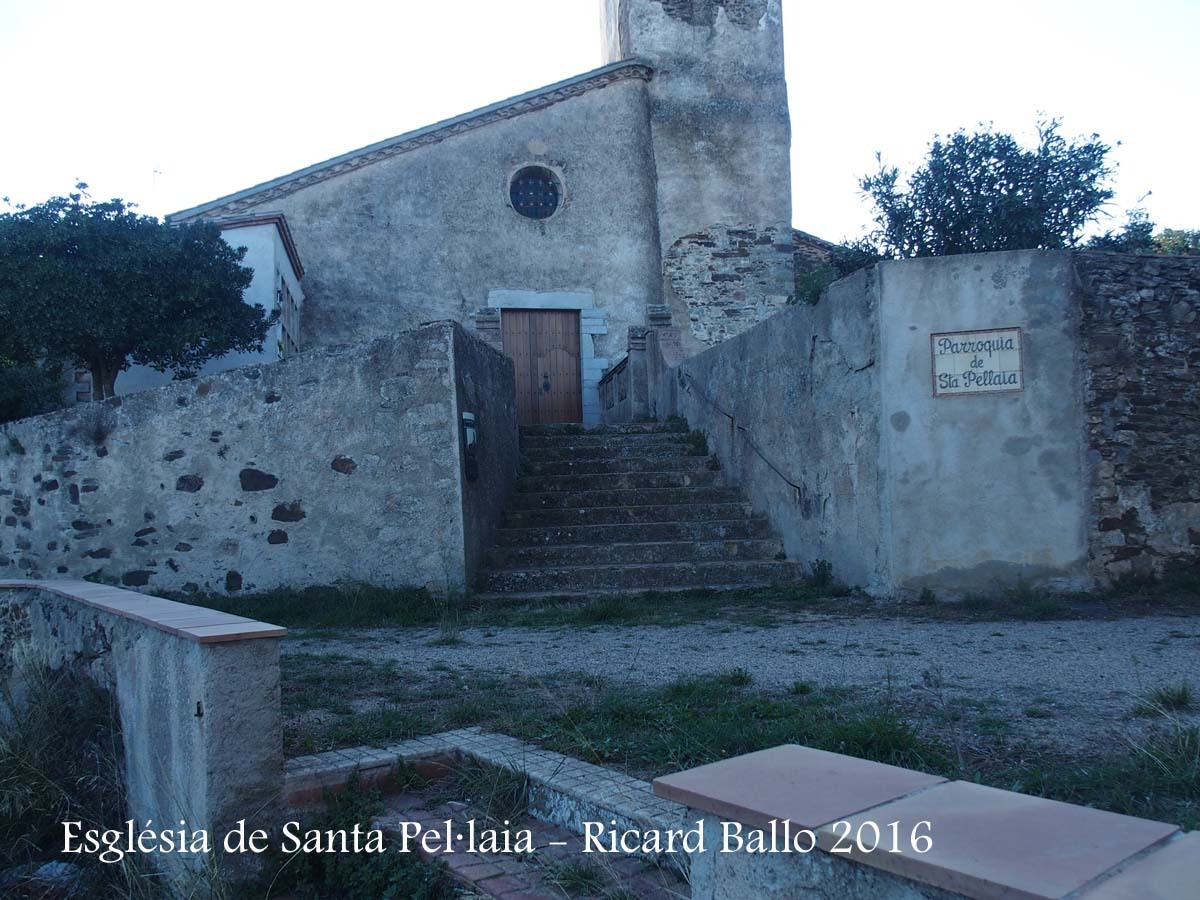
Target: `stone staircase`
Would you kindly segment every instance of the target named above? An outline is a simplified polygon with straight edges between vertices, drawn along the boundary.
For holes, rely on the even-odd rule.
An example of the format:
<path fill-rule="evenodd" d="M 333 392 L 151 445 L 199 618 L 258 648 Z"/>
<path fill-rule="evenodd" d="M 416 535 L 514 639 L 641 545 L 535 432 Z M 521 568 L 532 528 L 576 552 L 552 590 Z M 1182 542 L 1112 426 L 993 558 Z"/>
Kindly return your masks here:
<path fill-rule="evenodd" d="M 685 423 L 600 426 L 584 430 L 579 425 L 521 427 L 522 474 L 478 583 L 481 598 L 579 595 L 738 588 L 796 583 L 801 576 L 798 565 L 784 560 L 781 543 L 770 533 L 766 518 L 756 516 L 736 488 L 726 486 L 718 465 L 708 455 L 702 434 L 689 432 Z"/>

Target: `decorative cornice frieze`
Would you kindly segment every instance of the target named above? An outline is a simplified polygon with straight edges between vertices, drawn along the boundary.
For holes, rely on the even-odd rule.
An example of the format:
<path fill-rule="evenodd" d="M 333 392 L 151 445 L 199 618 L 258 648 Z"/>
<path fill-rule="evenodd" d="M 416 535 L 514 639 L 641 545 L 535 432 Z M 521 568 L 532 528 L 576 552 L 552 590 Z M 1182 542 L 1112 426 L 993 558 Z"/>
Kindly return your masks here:
<path fill-rule="evenodd" d="M 546 108 L 597 89 L 630 79 L 649 81 L 653 75 L 652 67 L 636 61 L 626 61 L 613 64 L 480 109 L 460 116 L 391 138 L 250 188 L 168 216 L 167 220 L 172 223 L 240 214 L 249 209 L 291 194 L 317 183 L 410 151 L 441 142 L 455 136 Z"/>

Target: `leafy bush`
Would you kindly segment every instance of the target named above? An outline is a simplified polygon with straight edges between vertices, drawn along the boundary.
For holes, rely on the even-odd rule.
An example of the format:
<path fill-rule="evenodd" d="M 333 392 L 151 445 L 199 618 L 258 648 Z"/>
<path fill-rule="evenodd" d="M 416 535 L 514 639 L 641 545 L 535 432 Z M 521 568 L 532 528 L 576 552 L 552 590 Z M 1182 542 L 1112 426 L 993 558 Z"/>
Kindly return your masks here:
<path fill-rule="evenodd" d="M 441 866 L 390 850 L 381 854 L 299 853 L 287 858 L 278 852 L 268 858 L 263 878 L 271 884 L 269 896 L 291 895 L 302 900 L 356 900 L 367 897 L 382 900 L 446 900 L 453 896 L 443 879 Z M 378 789 L 365 789 L 355 775 L 342 793 L 327 799 L 325 809 L 312 820 L 300 823 L 302 830 L 349 831 L 359 825 L 364 834 L 369 828 L 371 821 L 383 808 Z M 263 896 L 260 891 L 247 891 L 247 896 Z"/>
<path fill-rule="evenodd" d="M 0 698 L 0 718 L 7 726 L 0 734 L 0 868 L 36 860 L 52 859 L 61 847 L 62 821 L 79 820 L 92 827 L 109 827 L 126 819 L 121 774 L 121 744 L 120 729 L 113 698 L 93 682 L 66 669 L 54 671 L 38 663 L 20 664 L 16 678 L 22 689 L 19 700 L 6 691 Z"/>
<path fill-rule="evenodd" d="M 1058 133 L 1059 120 L 1038 122 L 1038 143 L 1032 150 L 1021 146 L 1014 137 L 985 127 L 971 135 L 961 129 L 945 138 L 936 137 L 929 146 L 926 161 L 901 186 L 899 169 L 881 164 L 878 173 L 864 177 L 859 184 L 876 206 L 874 237 L 886 256 L 905 258 L 1020 249 L 1058 249 L 1076 246 L 1083 228 L 1098 218 L 1102 206 L 1114 196 L 1107 182 L 1113 171 L 1106 159 L 1110 147 L 1093 134 L 1089 139 L 1068 141 Z"/>
<path fill-rule="evenodd" d="M 12 421 L 53 411 L 62 406 L 63 375 L 61 366 L 56 365 L 20 364 L 0 355 L 0 422 Z"/>

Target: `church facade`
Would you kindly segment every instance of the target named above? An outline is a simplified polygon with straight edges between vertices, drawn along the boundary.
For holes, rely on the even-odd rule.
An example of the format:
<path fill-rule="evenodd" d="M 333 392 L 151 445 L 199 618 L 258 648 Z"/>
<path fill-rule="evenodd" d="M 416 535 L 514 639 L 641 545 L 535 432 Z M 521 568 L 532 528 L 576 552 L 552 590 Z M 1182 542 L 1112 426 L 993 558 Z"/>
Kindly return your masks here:
<path fill-rule="evenodd" d="M 167 217 L 172 224 L 205 219 L 221 223 L 271 216 L 283 221 L 305 269 L 299 331 L 303 347 L 327 346 L 406 331 L 429 321 L 451 319 L 473 329 L 512 358 L 516 367 L 518 409 L 522 422 L 599 422 L 601 417 L 598 386 L 603 375 L 624 355 L 629 329 L 665 322 L 677 332 L 684 356 L 741 332 L 787 303 L 794 291 L 794 265 L 828 246 L 791 229 L 788 116 L 780 0 L 603 0 L 601 11 L 605 64 L 594 71 L 383 141 Z"/>

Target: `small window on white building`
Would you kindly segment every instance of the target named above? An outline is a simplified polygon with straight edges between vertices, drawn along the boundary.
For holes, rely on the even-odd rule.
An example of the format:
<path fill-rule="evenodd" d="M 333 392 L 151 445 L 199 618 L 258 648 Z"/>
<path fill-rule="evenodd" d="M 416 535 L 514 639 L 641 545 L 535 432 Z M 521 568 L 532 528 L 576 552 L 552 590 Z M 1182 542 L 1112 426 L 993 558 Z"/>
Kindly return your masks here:
<path fill-rule="evenodd" d="M 300 349 L 300 323 L 299 308 L 292 294 L 284 277 L 277 273 L 277 306 L 280 312 L 280 327 L 279 350 L 281 358 L 288 358 L 298 353 Z"/>

